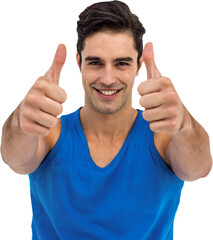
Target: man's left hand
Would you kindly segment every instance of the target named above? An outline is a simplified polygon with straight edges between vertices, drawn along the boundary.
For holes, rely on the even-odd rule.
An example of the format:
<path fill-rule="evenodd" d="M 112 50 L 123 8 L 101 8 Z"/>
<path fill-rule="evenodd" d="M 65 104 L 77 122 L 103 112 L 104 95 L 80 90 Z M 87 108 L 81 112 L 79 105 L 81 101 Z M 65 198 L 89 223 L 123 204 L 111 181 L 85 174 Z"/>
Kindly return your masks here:
<path fill-rule="evenodd" d="M 138 91 L 141 96 L 140 101 L 141 106 L 145 108 L 143 112 L 143 116 L 145 120 L 150 122 L 150 129 L 155 132 L 159 133 L 160 132 L 166 133 L 170 135 L 173 135 L 179 132 L 183 126 L 184 116 L 184 107 L 170 79 L 162 76 L 157 67 L 154 60 L 154 56 L 153 47 L 152 43 L 147 43 L 143 51 L 142 59 L 145 64 L 147 72 L 147 80 L 141 83 L 138 88 Z"/>

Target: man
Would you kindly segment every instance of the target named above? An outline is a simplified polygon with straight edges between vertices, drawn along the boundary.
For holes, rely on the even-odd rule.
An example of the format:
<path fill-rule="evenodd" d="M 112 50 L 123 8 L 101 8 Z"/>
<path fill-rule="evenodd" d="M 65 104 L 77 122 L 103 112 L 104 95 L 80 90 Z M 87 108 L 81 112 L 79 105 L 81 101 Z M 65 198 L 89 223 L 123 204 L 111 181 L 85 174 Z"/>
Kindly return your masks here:
<path fill-rule="evenodd" d="M 78 24 L 77 62 L 82 75 L 82 80 L 85 92 L 85 105 L 73 113 L 57 118 L 62 112 L 62 105 L 66 99 L 66 92 L 59 87 L 60 74 L 66 58 L 66 48 L 61 43 L 57 50 L 52 65 L 45 75 L 38 79 L 17 108 L 8 119 L 3 127 L 1 151 L 4 160 L 16 173 L 29 174 L 33 212 L 32 230 L 34 239 L 153 239 L 173 239 L 173 223 L 184 181 L 192 181 L 205 176 L 210 172 L 212 161 L 210 153 L 208 136 L 204 129 L 194 120 L 180 100 L 170 79 L 161 75 L 155 63 L 152 43 L 148 43 L 143 50 L 142 39 L 145 30 L 137 17 L 131 13 L 127 5 L 119 1 L 96 3 L 80 14 Z M 145 108 L 144 112 L 132 108 L 132 88 L 143 62 L 147 70 L 147 80 L 139 85 L 138 91 L 141 96 L 140 103 Z"/>

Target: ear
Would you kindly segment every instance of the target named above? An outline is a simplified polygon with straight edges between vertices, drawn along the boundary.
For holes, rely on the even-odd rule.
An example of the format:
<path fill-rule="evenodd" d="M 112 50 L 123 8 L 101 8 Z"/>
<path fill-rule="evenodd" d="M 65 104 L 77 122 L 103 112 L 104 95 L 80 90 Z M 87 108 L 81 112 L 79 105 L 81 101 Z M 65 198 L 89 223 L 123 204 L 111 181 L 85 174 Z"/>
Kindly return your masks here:
<path fill-rule="evenodd" d="M 139 72 L 141 68 L 143 61 L 142 55 L 140 59 L 139 58 L 139 63 L 136 75 L 137 77 L 139 74 Z"/>
<path fill-rule="evenodd" d="M 77 63 L 79 67 L 79 68 L 81 72 L 81 65 L 80 56 L 77 50 L 76 57 Z"/>

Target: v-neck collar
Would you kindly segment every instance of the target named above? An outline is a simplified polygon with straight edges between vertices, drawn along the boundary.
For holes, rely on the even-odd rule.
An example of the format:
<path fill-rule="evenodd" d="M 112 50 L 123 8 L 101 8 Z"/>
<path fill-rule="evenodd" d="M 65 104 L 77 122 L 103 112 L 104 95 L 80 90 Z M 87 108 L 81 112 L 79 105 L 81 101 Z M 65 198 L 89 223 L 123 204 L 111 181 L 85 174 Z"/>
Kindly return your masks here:
<path fill-rule="evenodd" d="M 127 147 L 132 135 L 137 127 L 138 122 L 139 122 L 140 113 L 139 109 L 136 118 L 132 126 L 130 131 L 125 140 L 121 148 L 115 157 L 109 164 L 104 167 L 100 167 L 95 163 L 90 154 L 89 146 L 84 132 L 81 124 L 80 117 L 80 112 L 81 108 L 79 108 L 76 115 L 76 124 L 77 130 L 80 136 L 83 146 L 84 149 L 81 151 L 85 151 L 86 157 L 87 160 L 97 169 L 103 171 L 108 169 L 113 165 L 119 161 L 126 148 Z"/>

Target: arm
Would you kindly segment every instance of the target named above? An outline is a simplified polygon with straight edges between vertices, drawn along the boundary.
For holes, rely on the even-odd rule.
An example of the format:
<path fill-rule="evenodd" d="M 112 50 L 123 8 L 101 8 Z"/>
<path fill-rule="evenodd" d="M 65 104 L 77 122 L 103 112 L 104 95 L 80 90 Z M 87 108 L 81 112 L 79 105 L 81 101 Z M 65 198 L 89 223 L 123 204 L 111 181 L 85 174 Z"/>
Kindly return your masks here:
<path fill-rule="evenodd" d="M 155 143 L 156 147 L 163 158 L 167 164 L 177 176 L 183 180 L 189 181 L 193 181 L 199 178 L 207 176 L 211 169 L 212 165 L 212 160 L 210 152 L 210 147 L 208 134 L 198 122 L 190 115 L 185 108 L 186 114 L 186 119 L 184 125 L 180 131 L 172 136 L 168 134 L 164 133 L 155 133 L 154 135 Z"/>
<path fill-rule="evenodd" d="M 201 177 L 205 177 L 210 172 L 212 165 L 212 158 L 210 152 L 210 147 L 208 135 L 201 125 L 193 118 L 184 106 L 178 96 L 170 79 L 162 77 L 155 64 L 154 59 L 153 48 L 151 44 L 148 44 L 144 49 L 143 56 L 143 60 L 146 64 L 148 80 L 142 83 L 138 88 L 138 90 L 141 96 L 140 103 L 146 109 L 143 113 L 144 119 L 150 122 L 150 128 L 155 132 L 154 136 L 155 144 L 159 152 L 165 161 L 179 178 L 190 181 L 195 180 Z"/>
<path fill-rule="evenodd" d="M 13 171 L 20 174 L 29 174 L 35 171 L 45 157 L 55 144 L 60 134 L 61 129 L 60 118 L 56 126 L 50 129 L 47 136 L 32 136 L 27 134 L 23 132 L 18 123 L 19 109 L 20 105 L 10 116 L 5 123 L 2 130 L 2 137 L 1 152 L 2 158 L 6 164 L 8 164 Z"/>
<path fill-rule="evenodd" d="M 212 165 L 212 158 L 210 153 L 210 149 L 209 138 L 207 133 L 204 129 L 189 113 L 185 108 L 185 114 L 184 116 L 185 120 L 182 129 L 178 131 L 178 133 L 173 135 L 169 144 L 166 149 L 167 155 L 173 170 L 177 175 L 179 177 L 184 180 L 192 181 L 198 179 L 198 178 L 207 176 L 211 169 Z"/>
<path fill-rule="evenodd" d="M 62 104 L 66 99 L 66 92 L 58 86 L 60 72 L 65 61 L 66 53 L 65 45 L 58 48 L 52 66 L 44 76 L 39 78 L 28 92 L 24 99 L 13 113 L 12 113 L 3 126 L 2 135 L 1 154 L 4 161 L 16 172 L 22 174 L 27 174 L 33 172 L 40 164 L 49 151 L 53 147 L 59 136 L 61 127 L 60 120 L 56 118 L 62 111 Z"/>
<path fill-rule="evenodd" d="M 39 138 L 36 136 L 32 137 L 22 132 L 17 123 L 18 113 L 18 108 L 11 115 L 5 123 L 3 127 L 2 136 L 2 141 L 1 150 L 2 158 L 11 168 L 13 170 L 18 173 L 23 174 L 27 174 L 33 172 L 40 164 L 45 155 L 48 151 L 47 147 L 47 143 L 42 138 L 39 142 Z"/>

